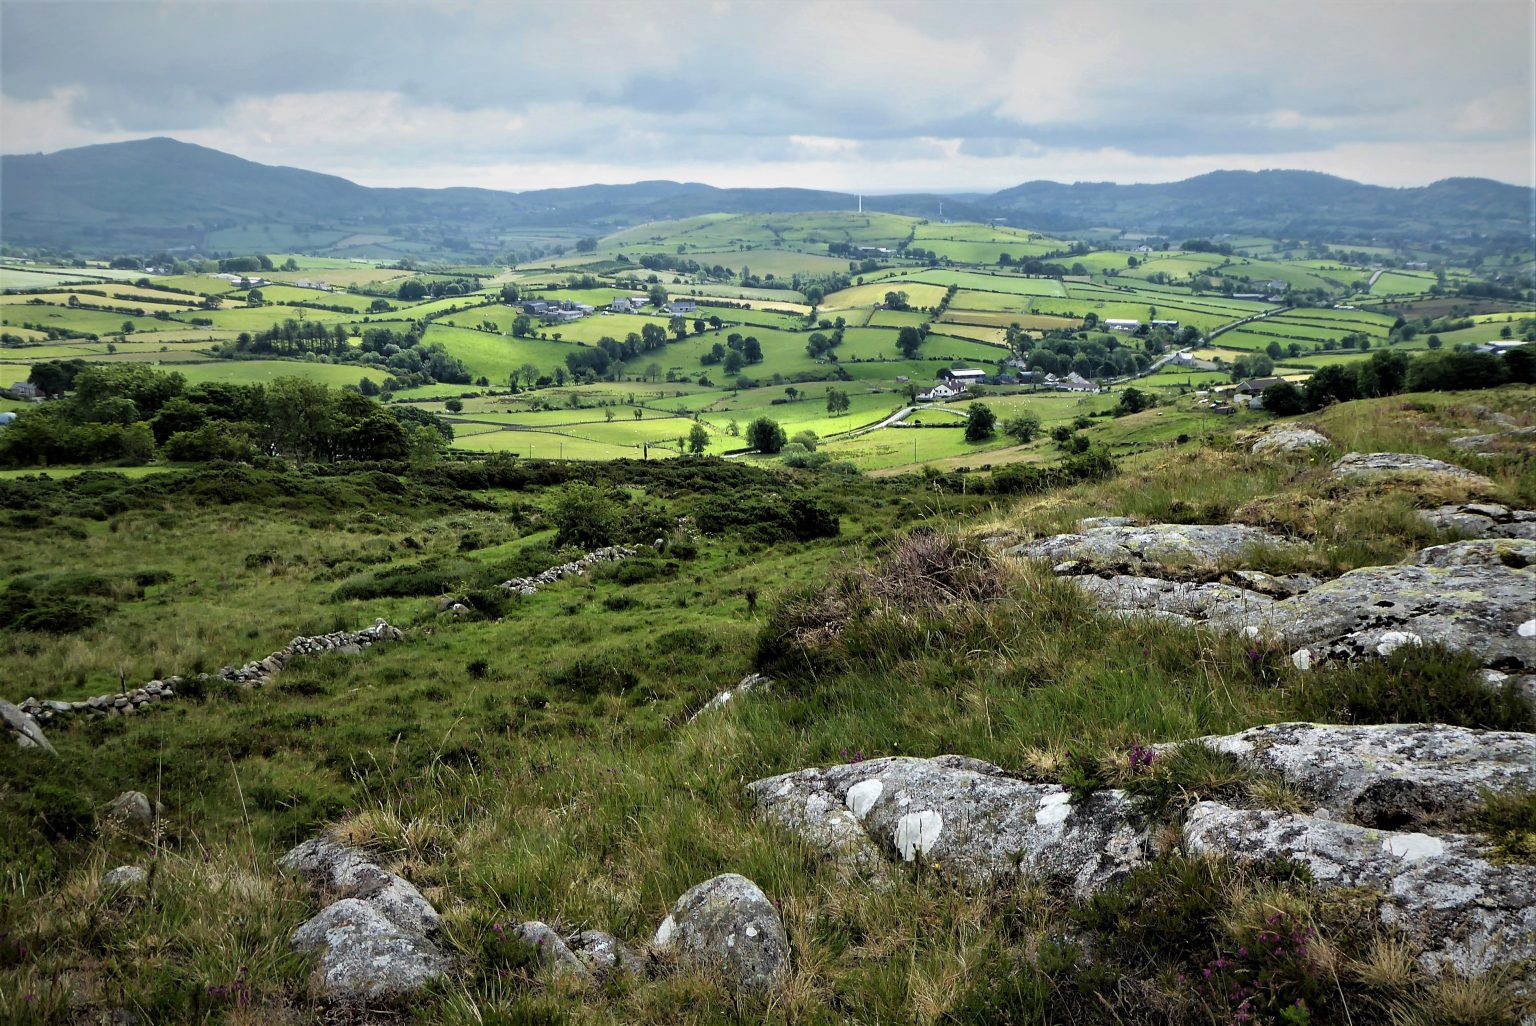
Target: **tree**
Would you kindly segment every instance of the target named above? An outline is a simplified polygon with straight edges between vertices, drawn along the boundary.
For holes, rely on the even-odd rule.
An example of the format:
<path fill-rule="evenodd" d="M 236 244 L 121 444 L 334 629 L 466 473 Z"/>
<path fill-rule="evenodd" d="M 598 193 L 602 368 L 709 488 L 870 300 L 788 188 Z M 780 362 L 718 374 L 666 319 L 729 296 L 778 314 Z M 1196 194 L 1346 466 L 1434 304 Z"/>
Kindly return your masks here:
<path fill-rule="evenodd" d="M 1038 434 L 1041 428 L 1041 421 L 1038 415 L 1032 412 L 1026 411 L 1002 423 L 1003 433 L 1014 439 L 1020 444 L 1027 444 Z"/>
<path fill-rule="evenodd" d="M 463 409 L 463 401 L 456 397 L 448 399 L 445 403 L 445 409 L 451 413 L 460 413 Z"/>
<path fill-rule="evenodd" d="M 800 395 L 800 391 L 794 386 L 787 386 L 784 390 L 786 396 L 790 402 L 794 402 Z"/>
<path fill-rule="evenodd" d="M 427 294 L 427 288 L 422 282 L 416 279 L 409 279 L 401 284 L 397 290 L 398 298 L 405 301 L 415 301 L 424 298 Z"/>
<path fill-rule="evenodd" d="M 1117 416 L 1138 413 L 1155 405 L 1156 400 L 1151 394 L 1129 386 L 1121 394 L 1116 412 Z"/>
<path fill-rule="evenodd" d="M 769 418 L 763 417 L 750 422 L 746 432 L 746 441 L 751 448 L 765 454 L 777 454 L 787 442 L 786 432 L 777 422 Z"/>
<path fill-rule="evenodd" d="M 246 298 L 248 306 L 257 307 L 263 305 L 264 297 L 260 289 L 252 289 L 248 291 Z"/>
<path fill-rule="evenodd" d="M 570 545 L 589 550 L 600 548 L 613 544 L 618 533 L 619 511 L 614 501 L 602 490 L 592 485 L 573 481 L 566 485 L 554 502 L 550 517 L 557 528 L 556 542 L 558 546 Z"/>
<path fill-rule="evenodd" d="M 520 295 L 518 287 L 514 284 L 507 284 L 502 287 L 500 291 L 501 302 L 509 306 L 515 304 L 519 301 Z"/>
<path fill-rule="evenodd" d="M 668 301 L 668 294 L 666 289 L 660 284 L 654 284 L 648 291 L 648 295 L 651 305 L 657 308 L 664 307 Z"/>
<path fill-rule="evenodd" d="M 599 241 L 593 237 L 583 237 L 577 241 L 575 248 L 578 253 L 590 253 L 595 251 Z"/>
<path fill-rule="evenodd" d="M 1302 390 L 1291 382 L 1282 381 L 1264 389 L 1261 398 L 1263 408 L 1277 416 L 1293 416 L 1301 413 L 1306 409 Z"/>
<path fill-rule="evenodd" d="M 533 333 L 533 324 L 531 318 L 525 314 L 519 314 L 514 320 L 511 327 L 511 333 L 517 337 L 526 337 Z"/>
<path fill-rule="evenodd" d="M 669 320 L 668 328 L 679 341 L 686 337 L 688 330 L 686 319 L 680 315 L 674 315 Z"/>
<path fill-rule="evenodd" d="M 829 388 L 826 393 L 826 409 L 829 414 L 840 415 L 846 412 L 850 407 L 850 399 L 846 391 L 834 388 Z"/>
<path fill-rule="evenodd" d="M 891 310 L 904 311 L 909 309 L 907 292 L 901 291 L 892 291 L 886 293 L 884 297 L 884 304 L 885 308 Z"/>
<path fill-rule="evenodd" d="M 1438 334 L 1430 334 L 1427 339 L 1427 345 L 1430 350 L 1438 350 L 1442 348 L 1443 342 L 1441 338 Z"/>
<path fill-rule="evenodd" d="M 519 367 L 525 387 L 533 388 L 539 376 L 539 369 L 530 362 L 526 362 Z"/>
<path fill-rule="evenodd" d="M 690 452 L 695 455 L 701 455 L 705 450 L 709 441 L 708 431 L 700 424 L 696 423 L 691 427 L 688 439 L 688 447 Z"/>
<path fill-rule="evenodd" d="M 995 434 L 996 414 L 984 404 L 974 401 L 968 405 L 965 426 L 965 441 L 974 443 L 984 441 Z"/>
<path fill-rule="evenodd" d="M 897 340 L 897 347 L 906 358 L 915 359 L 924 339 L 922 333 L 917 327 L 907 326 L 900 329 Z"/>

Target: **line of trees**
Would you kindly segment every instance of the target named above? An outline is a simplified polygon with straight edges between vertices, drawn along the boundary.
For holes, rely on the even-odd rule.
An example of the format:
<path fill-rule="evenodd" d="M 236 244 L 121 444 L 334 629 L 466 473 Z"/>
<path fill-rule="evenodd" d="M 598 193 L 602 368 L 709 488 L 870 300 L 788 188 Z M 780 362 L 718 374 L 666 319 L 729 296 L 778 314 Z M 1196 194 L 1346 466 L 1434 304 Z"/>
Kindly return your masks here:
<path fill-rule="evenodd" d="M 301 377 L 283 377 L 263 386 L 210 383 L 189 386 L 182 374 L 161 372 L 140 364 L 92 365 L 76 360 L 35 364 L 30 380 L 51 394 L 68 393 L 63 400 L 28 407 L 0 432 L 0 466 L 46 466 L 71 463 L 143 463 L 158 456 L 175 461 L 250 460 L 263 456 L 309 461 L 418 459 L 434 456 L 453 438 L 451 426 L 434 415 L 406 406 L 386 407 L 351 390 L 331 388 Z"/>
<path fill-rule="evenodd" d="M 1399 351 L 1380 350 L 1366 360 L 1348 364 L 1331 364 L 1320 369 L 1302 385 L 1284 381 L 1266 388 L 1262 396 L 1264 408 L 1282 417 L 1319 409 L 1335 402 L 1394 395 L 1403 392 L 1473 390 L 1496 387 L 1508 383 L 1536 383 L 1536 345 L 1527 345 L 1500 355 L 1471 352 L 1430 352 L 1413 358 Z"/>

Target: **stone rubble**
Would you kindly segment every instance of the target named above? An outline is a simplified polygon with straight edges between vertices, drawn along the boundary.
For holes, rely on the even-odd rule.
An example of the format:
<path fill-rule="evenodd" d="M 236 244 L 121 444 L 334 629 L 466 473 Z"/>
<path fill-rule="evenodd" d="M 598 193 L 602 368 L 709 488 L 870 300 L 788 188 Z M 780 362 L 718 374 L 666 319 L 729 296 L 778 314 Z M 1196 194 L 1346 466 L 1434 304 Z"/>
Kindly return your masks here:
<path fill-rule="evenodd" d="M 591 567 L 600 563 L 618 561 L 634 556 L 638 550 L 625 546 L 611 546 L 595 550 L 572 562 L 549 568 L 532 577 L 510 579 L 499 586 L 509 593 L 525 596 L 532 596 L 542 588 L 570 575 L 584 576 Z"/>
<path fill-rule="evenodd" d="M 446 975 L 451 960 L 429 937 L 440 925 L 437 911 L 408 880 L 383 870 L 362 851 L 319 837 L 295 847 L 278 861 L 281 868 L 298 874 L 323 891 L 341 896 L 295 930 L 290 942 L 297 951 L 320 953 L 315 979 L 317 989 L 326 999 L 346 1003 L 399 1001 Z"/>
<path fill-rule="evenodd" d="M 260 660 L 256 660 L 239 667 L 226 666 L 214 675 L 199 675 L 199 681 L 220 680 L 248 687 L 262 687 L 295 658 L 332 652 L 345 655 L 359 655 L 368 647 L 379 642 L 403 640 L 403 632 L 379 618 L 370 626 L 358 631 L 342 631 L 316 636 L 294 638 L 287 646 Z M 130 691 L 100 695 L 84 700 L 69 702 L 28 698 L 18 707 L 0 701 L 0 716 L 18 737 L 25 737 L 5 714 L 5 708 L 17 708 L 39 725 L 65 721 L 74 716 L 127 716 L 160 702 L 172 699 L 185 682 L 185 677 L 173 676 L 162 680 L 155 680 Z"/>

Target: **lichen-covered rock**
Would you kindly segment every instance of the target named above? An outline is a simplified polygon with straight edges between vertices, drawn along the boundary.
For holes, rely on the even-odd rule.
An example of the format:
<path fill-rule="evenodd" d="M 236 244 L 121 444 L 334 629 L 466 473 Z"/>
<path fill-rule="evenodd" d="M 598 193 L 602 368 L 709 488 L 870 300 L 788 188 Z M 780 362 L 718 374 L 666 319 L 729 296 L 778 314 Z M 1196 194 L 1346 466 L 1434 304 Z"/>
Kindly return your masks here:
<path fill-rule="evenodd" d="M 1418 516 L 1427 523 L 1441 530 L 1454 531 L 1470 538 L 1500 538 L 1536 540 L 1536 511 L 1514 509 L 1495 503 L 1448 504 L 1434 509 L 1418 511 Z"/>
<path fill-rule="evenodd" d="M 946 756 L 930 759 L 891 757 L 781 775 L 749 784 L 761 813 L 794 829 L 837 855 L 867 862 L 877 854 L 888 862 L 924 860 L 954 871 L 977 885 L 1009 880 L 1020 873 L 1064 882 L 1084 896 L 1146 861 L 1148 834 L 1122 791 L 1104 791 L 1074 805 L 1064 787 L 1030 783 L 1007 776 L 997 767 L 974 759 Z"/>
<path fill-rule="evenodd" d="M 1320 813 L 1383 830 L 1429 825 L 1469 808 L 1478 801 L 1482 790 L 1536 789 L 1536 734 L 1483 730 L 1444 725 L 1407 724 L 1337 726 L 1302 723 L 1282 723 L 1252 728 L 1235 734 L 1198 738 L 1195 742 L 1281 776 L 1317 801 Z"/>
<path fill-rule="evenodd" d="M 527 944 L 534 963 L 552 976 L 570 976 L 589 982 L 593 977 L 587 966 L 552 928 L 540 921 L 531 921 L 520 924 L 515 929 L 516 936 Z"/>
<path fill-rule="evenodd" d="M 1154 615 L 1190 622 L 1211 622 L 1240 628 L 1250 626 L 1269 628 L 1275 625 L 1272 611 L 1276 600 L 1260 592 L 1221 583 L 1195 584 L 1134 575 L 1115 575 L 1107 577 L 1084 576 L 1074 579 L 1077 586 L 1089 595 L 1100 608 L 1121 615 Z"/>
<path fill-rule="evenodd" d="M 1329 438 L 1313 428 L 1298 426 L 1287 426 L 1269 430 L 1259 437 L 1251 446 L 1251 453 L 1257 455 L 1280 452 L 1286 453 L 1304 451 L 1310 448 L 1332 444 Z"/>
<path fill-rule="evenodd" d="M 737 874 L 722 874 L 696 886 L 682 894 L 658 929 L 652 945 L 659 951 L 675 952 L 680 962 L 692 968 L 719 975 L 731 985 L 745 991 L 773 990 L 786 982 L 790 968 L 790 954 L 787 936 L 779 912 L 755 883 Z"/>
<path fill-rule="evenodd" d="M 414 934 L 426 934 L 439 926 L 438 912 L 414 886 L 398 875 L 385 871 L 361 851 L 325 838 L 316 838 L 297 846 L 279 860 L 280 867 L 301 875 L 314 884 L 346 897 L 361 900 L 373 907 L 401 929 Z"/>
<path fill-rule="evenodd" d="M 1144 570 L 1162 567 L 1209 566 L 1240 560 L 1256 549 L 1281 549 L 1294 547 L 1297 543 L 1257 528 L 1240 524 L 1198 525 L 1174 524 L 1155 524 L 1143 526 L 1094 526 L 1074 534 L 1063 534 L 1024 543 L 1005 550 L 1011 555 L 1057 563 L 1071 560 L 1092 568 Z"/>
<path fill-rule="evenodd" d="M 1421 964 L 1432 973 L 1447 969 L 1473 976 L 1536 957 L 1536 865 L 1495 865 L 1484 858 L 1477 840 L 1466 836 L 1382 831 L 1303 815 L 1261 810 L 1238 810 L 1213 802 L 1201 802 L 1190 812 L 1182 832 L 1189 850 L 1250 860 L 1287 859 L 1305 866 L 1321 888 L 1367 888 L 1383 895 L 1378 913 L 1384 926 L 1412 935 L 1422 947 Z"/>
<path fill-rule="evenodd" d="M 1428 547 L 1409 557 L 1408 561 L 1416 565 L 1444 567 L 1479 565 L 1496 565 L 1519 569 L 1536 566 L 1536 539 L 1500 538 L 1483 538 Z"/>
<path fill-rule="evenodd" d="M 1536 668 L 1536 638 L 1521 635 L 1522 624 L 1531 619 L 1536 601 L 1536 569 L 1483 564 L 1438 566 L 1402 565 L 1360 568 L 1277 605 L 1279 634 L 1293 647 L 1308 646 L 1317 657 L 1346 658 L 1384 654 L 1382 644 L 1393 645 L 1389 635 L 1412 634 L 1422 643 L 1436 643 L 1477 654 L 1485 666 L 1503 669 Z"/>
<path fill-rule="evenodd" d="M 413 994 L 447 974 L 450 961 L 435 944 L 421 936 L 402 929 L 372 905 L 354 898 L 345 898 L 330 905 L 296 929 L 290 941 L 298 951 L 318 951 L 320 956 L 315 978 L 316 990 L 326 999 L 341 1002 L 396 1002 Z"/>
<path fill-rule="evenodd" d="M 1332 468 L 1333 476 L 1345 479 L 1394 475 L 1428 475 L 1452 478 L 1480 487 L 1492 487 L 1492 482 L 1486 477 L 1454 464 L 1416 454 L 1398 453 L 1368 453 L 1350 452 L 1337 461 Z"/>
<path fill-rule="evenodd" d="M 157 811 L 155 806 L 146 795 L 138 791 L 125 791 L 115 798 L 107 807 L 106 818 L 108 822 L 135 828 L 145 828 L 154 823 Z"/>
<path fill-rule="evenodd" d="M 148 872 L 141 867 L 130 865 L 123 865 L 104 873 L 101 882 L 103 886 L 128 889 L 143 886 L 148 880 Z"/>
<path fill-rule="evenodd" d="M 53 755 L 58 754 L 33 717 L 8 701 L 0 700 L 0 721 L 13 739 L 16 745 L 21 748 L 38 749 Z"/>
<path fill-rule="evenodd" d="M 603 980 L 622 974 L 637 976 L 643 972 L 643 963 L 625 944 L 605 931 L 588 930 L 577 934 L 567 940 L 567 946 L 595 978 Z"/>

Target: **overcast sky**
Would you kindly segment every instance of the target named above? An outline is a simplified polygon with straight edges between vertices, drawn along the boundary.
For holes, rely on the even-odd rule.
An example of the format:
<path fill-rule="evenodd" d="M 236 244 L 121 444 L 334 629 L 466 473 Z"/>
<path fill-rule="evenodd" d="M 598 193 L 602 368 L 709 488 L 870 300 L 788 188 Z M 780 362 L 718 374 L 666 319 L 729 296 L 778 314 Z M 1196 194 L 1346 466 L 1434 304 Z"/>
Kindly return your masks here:
<path fill-rule="evenodd" d="M 470 185 L 514 189 L 665 178 L 732 186 L 786 185 L 854 191 L 990 191 L 1031 179 L 1165 181 L 1220 168 L 1306 168 L 1386 185 L 1415 185 L 1462 174 L 1536 185 L 1532 94 L 1536 75 L 1536 5 L 1530 0 L 998 0 L 812 0 L 604 0 L 600 2 L 317 2 L 313 0 L 0 0 L 0 147 L 18 154 L 164 134 L 260 161 L 334 173 L 368 185 Z"/>

